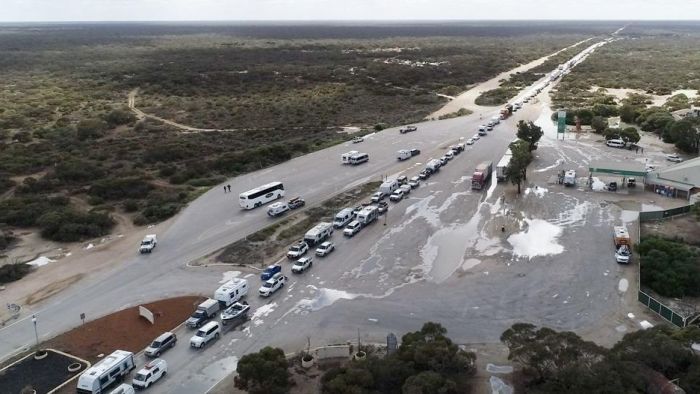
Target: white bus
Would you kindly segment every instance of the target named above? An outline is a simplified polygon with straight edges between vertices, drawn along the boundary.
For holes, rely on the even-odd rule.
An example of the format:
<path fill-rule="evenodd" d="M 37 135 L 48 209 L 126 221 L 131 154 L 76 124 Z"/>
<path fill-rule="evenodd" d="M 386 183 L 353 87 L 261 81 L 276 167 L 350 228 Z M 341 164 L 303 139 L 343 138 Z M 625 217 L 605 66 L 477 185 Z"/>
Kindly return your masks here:
<path fill-rule="evenodd" d="M 349 164 L 353 165 L 357 165 L 368 161 L 370 156 L 366 153 L 359 153 L 355 155 L 354 155 L 349 158 Z"/>
<path fill-rule="evenodd" d="M 240 194 L 239 197 L 240 206 L 245 209 L 252 209 L 284 196 L 285 192 L 282 182 L 273 182 L 259 187 Z"/>

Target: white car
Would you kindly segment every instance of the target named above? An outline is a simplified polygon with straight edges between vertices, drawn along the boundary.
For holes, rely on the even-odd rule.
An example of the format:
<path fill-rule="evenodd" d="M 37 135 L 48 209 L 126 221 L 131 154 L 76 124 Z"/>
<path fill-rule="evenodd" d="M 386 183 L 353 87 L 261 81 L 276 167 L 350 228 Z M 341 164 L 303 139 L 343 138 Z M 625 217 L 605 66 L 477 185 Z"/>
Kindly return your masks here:
<path fill-rule="evenodd" d="M 393 201 L 397 202 L 403 199 L 404 195 L 404 194 L 403 190 L 399 189 L 396 189 L 390 196 L 390 200 Z"/>
<path fill-rule="evenodd" d="M 480 135 L 478 133 L 474 135 L 474 137 L 473 135 L 471 139 L 474 141 L 476 141 L 480 139 Z"/>
<path fill-rule="evenodd" d="M 410 193 L 412 189 L 412 188 L 410 185 L 406 184 L 399 187 L 400 190 L 403 191 L 404 195 L 406 195 Z"/>
<path fill-rule="evenodd" d="M 140 254 L 147 253 L 151 253 L 156 246 L 157 244 L 157 239 L 156 234 L 150 234 L 145 236 L 140 245 L 139 250 Z"/>
<path fill-rule="evenodd" d="M 345 236 L 351 237 L 358 233 L 361 229 L 362 226 L 361 223 L 356 220 L 352 220 L 346 227 L 343 232 Z"/>
<path fill-rule="evenodd" d="M 414 176 L 409 180 L 408 185 L 412 188 L 417 188 L 420 184 L 420 179 L 418 176 Z"/>
<path fill-rule="evenodd" d="M 202 349 L 209 341 L 220 338 L 221 328 L 219 323 L 215 321 L 210 321 L 200 328 L 190 340 L 190 346 L 195 348 Z"/>
<path fill-rule="evenodd" d="M 333 243 L 329 241 L 325 241 L 316 249 L 315 254 L 322 257 L 327 255 L 331 253 L 334 249 L 335 247 Z"/>
<path fill-rule="evenodd" d="M 290 246 L 288 251 L 287 256 L 290 259 L 296 259 L 306 254 L 309 248 L 307 243 L 302 240 L 291 246 Z"/>
<path fill-rule="evenodd" d="M 669 161 L 678 163 L 683 161 L 683 159 L 679 156 L 677 154 L 673 153 L 674 154 L 668 154 L 666 155 L 666 159 Z"/>
<path fill-rule="evenodd" d="M 448 160 L 452 160 L 450 159 L 454 158 L 454 153 L 451 151 L 449 151 L 445 153 L 444 158 L 445 156 Z"/>
<path fill-rule="evenodd" d="M 135 375 L 132 382 L 132 386 L 145 389 L 167 374 L 167 364 L 165 360 L 161 359 L 155 359 L 148 363 L 140 370 Z"/>
<path fill-rule="evenodd" d="M 312 257 L 302 257 L 295 262 L 291 269 L 292 272 L 298 274 L 302 273 L 308 269 L 312 267 L 313 261 Z"/>
<path fill-rule="evenodd" d="M 354 143 L 359 143 L 364 141 L 364 138 L 361 136 L 357 136 L 352 139 L 353 144 Z"/>
<path fill-rule="evenodd" d="M 280 271 L 271 278 L 264 283 L 259 289 L 259 295 L 264 297 L 268 297 L 278 290 L 283 287 L 287 279 Z"/>
<path fill-rule="evenodd" d="M 473 145 L 475 141 L 473 138 L 469 138 L 466 142 L 466 145 Z"/>
<path fill-rule="evenodd" d="M 378 202 L 385 198 L 386 196 L 384 192 L 378 191 L 379 192 L 375 192 L 371 197 L 371 201 L 374 202 Z"/>

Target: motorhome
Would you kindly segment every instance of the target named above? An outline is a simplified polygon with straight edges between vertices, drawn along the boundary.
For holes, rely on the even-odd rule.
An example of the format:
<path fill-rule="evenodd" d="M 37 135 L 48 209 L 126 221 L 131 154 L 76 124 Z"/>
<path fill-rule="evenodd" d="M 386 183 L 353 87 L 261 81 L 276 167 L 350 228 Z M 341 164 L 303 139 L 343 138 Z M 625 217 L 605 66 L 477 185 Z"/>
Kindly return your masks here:
<path fill-rule="evenodd" d="M 566 186 L 575 186 L 576 182 L 576 172 L 573 170 L 569 170 L 565 172 L 563 183 Z"/>
<path fill-rule="evenodd" d="M 134 353 L 121 350 L 117 350 L 112 353 L 101 360 L 81 374 L 78 379 L 77 390 L 78 394 L 97 394 L 102 393 L 113 384 L 122 380 L 131 371 L 135 368 L 134 357 Z"/>
<path fill-rule="evenodd" d="M 369 224 L 378 218 L 379 215 L 377 206 L 367 206 L 360 211 L 357 215 L 357 220 L 360 224 L 364 226 Z"/>
<path fill-rule="evenodd" d="M 349 158 L 349 164 L 353 165 L 357 165 L 368 161 L 370 156 L 366 153 L 359 153 L 355 155 L 354 155 Z"/>
<path fill-rule="evenodd" d="M 341 228 L 354 219 L 355 215 L 351 207 L 343 209 L 335 215 L 333 223 L 334 227 Z"/>
<path fill-rule="evenodd" d="M 359 151 L 350 151 L 341 155 L 341 159 L 343 164 L 350 164 L 350 159 L 351 157 L 360 153 Z"/>
<path fill-rule="evenodd" d="M 411 151 L 406 149 L 402 149 L 397 152 L 397 159 L 400 161 L 406 160 L 412 157 Z"/>
<path fill-rule="evenodd" d="M 309 246 L 313 246 L 317 244 L 322 242 L 332 235 L 333 231 L 333 224 L 325 222 L 321 222 L 307 232 L 304 236 L 304 240 Z"/>
<path fill-rule="evenodd" d="M 246 279 L 240 278 L 234 278 L 225 283 L 216 290 L 214 298 L 218 301 L 222 307 L 227 307 L 238 301 L 248 293 L 248 283 Z"/>
<path fill-rule="evenodd" d="M 394 180 L 390 180 L 382 183 L 379 188 L 379 191 L 385 194 L 385 195 L 389 195 L 394 191 L 399 188 L 400 185 L 399 185 L 398 181 Z"/>

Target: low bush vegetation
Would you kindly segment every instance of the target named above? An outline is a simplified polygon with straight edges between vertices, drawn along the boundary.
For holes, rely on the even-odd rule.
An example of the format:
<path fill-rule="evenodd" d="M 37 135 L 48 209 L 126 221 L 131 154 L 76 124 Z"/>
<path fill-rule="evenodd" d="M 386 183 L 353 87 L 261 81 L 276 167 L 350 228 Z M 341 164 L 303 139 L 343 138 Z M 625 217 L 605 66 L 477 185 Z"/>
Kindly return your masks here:
<path fill-rule="evenodd" d="M 662 296 L 678 298 L 689 296 L 700 296 L 700 250 L 681 242 L 654 237 L 646 237 L 637 248 L 641 256 L 641 282 L 643 286 L 647 286 Z"/>
<path fill-rule="evenodd" d="M 530 324 L 517 323 L 503 333 L 500 340 L 509 347 L 509 359 L 517 362 L 522 368 L 520 374 L 523 392 L 550 393 L 639 393 L 660 392 L 668 387 L 669 381 L 673 381 L 688 393 L 700 392 L 700 358 L 690 351 L 690 345 L 700 340 L 700 330 L 694 326 L 677 331 L 667 326 L 660 326 L 627 334 L 609 350 L 585 340 L 572 332 L 558 332 L 548 328 L 538 328 Z"/>
<path fill-rule="evenodd" d="M 8 264 L 0 265 L 0 284 L 5 284 L 16 281 L 22 278 L 32 271 L 32 266 L 28 264 L 24 263 L 12 263 Z"/>

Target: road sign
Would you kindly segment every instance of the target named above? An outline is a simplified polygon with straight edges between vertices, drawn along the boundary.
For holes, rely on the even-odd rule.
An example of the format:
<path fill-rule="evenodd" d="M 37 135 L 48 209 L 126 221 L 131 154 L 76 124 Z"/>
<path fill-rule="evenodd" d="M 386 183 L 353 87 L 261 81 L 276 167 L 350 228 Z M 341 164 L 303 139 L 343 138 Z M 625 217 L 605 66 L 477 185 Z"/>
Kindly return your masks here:
<path fill-rule="evenodd" d="M 558 111 L 558 127 L 557 132 L 560 133 L 564 133 L 566 128 L 566 111 Z"/>

